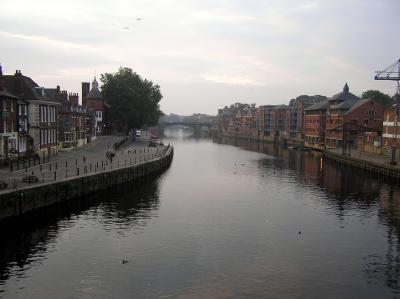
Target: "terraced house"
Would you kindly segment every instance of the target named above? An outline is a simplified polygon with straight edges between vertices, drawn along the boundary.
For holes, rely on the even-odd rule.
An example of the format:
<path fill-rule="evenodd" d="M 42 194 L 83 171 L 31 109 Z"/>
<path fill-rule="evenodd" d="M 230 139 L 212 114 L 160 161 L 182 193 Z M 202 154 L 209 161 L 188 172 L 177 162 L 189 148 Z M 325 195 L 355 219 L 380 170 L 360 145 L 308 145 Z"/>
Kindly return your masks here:
<path fill-rule="evenodd" d="M 17 98 L 18 110 L 17 118 L 18 126 L 18 143 L 17 147 L 20 155 L 28 155 L 36 154 L 42 157 L 57 154 L 57 111 L 59 104 L 49 99 L 45 92 L 45 88 L 41 87 L 30 78 L 22 75 L 21 71 L 17 70 L 14 75 L 4 75 L 4 85 L 7 90 Z"/>

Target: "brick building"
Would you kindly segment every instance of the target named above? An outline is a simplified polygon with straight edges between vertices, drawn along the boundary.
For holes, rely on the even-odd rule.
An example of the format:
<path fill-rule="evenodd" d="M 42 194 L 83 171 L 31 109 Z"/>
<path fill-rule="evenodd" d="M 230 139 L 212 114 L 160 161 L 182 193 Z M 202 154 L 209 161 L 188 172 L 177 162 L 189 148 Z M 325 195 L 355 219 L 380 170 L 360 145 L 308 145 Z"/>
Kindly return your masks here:
<path fill-rule="evenodd" d="M 59 85 L 54 89 L 44 89 L 49 98 L 60 104 L 58 111 L 58 115 L 57 119 L 58 125 L 58 147 L 61 149 L 68 149 L 81 146 L 87 143 L 87 117 L 86 108 L 80 105 L 79 104 L 79 97 L 77 93 L 69 93 L 65 90 L 61 91 Z"/>
<path fill-rule="evenodd" d="M 400 122 L 397 123 L 397 131 L 396 128 L 396 109 L 397 105 L 396 104 L 390 107 L 386 107 L 384 110 L 383 119 L 383 124 L 382 145 L 383 153 L 387 155 L 391 155 L 393 145 L 396 149 L 396 156 L 399 160 L 400 150 L 400 130 L 399 128 Z"/>
<path fill-rule="evenodd" d="M 264 105 L 259 107 L 260 111 L 258 116 L 262 118 L 258 122 L 261 127 L 260 128 L 266 137 L 267 136 L 284 135 L 285 130 L 286 126 L 286 118 L 288 106 L 286 105 Z"/>
<path fill-rule="evenodd" d="M 2 163 L 13 155 L 17 155 L 18 138 L 17 125 L 17 97 L 10 92 L 6 89 L 1 66 L 0 64 L 0 107 L 1 111 L 0 118 L 0 159 Z"/>
<path fill-rule="evenodd" d="M 307 145 L 322 146 L 325 144 L 325 136 L 326 116 L 328 105 L 328 100 L 323 100 L 304 109 L 304 128 L 305 142 Z"/>
<path fill-rule="evenodd" d="M 96 138 L 96 136 L 103 134 L 104 114 L 104 100 L 98 85 L 96 78 L 93 79 L 91 90 L 87 94 L 87 83 L 85 82 L 82 83 L 82 104 L 87 110 L 90 115 L 90 134 L 92 138 Z"/>
<path fill-rule="evenodd" d="M 22 146 L 18 145 L 19 151 L 25 149 L 25 154 L 35 154 L 43 156 L 53 155 L 57 153 L 57 111 L 59 104 L 49 99 L 45 92 L 44 88 L 39 86 L 30 78 L 22 75 L 21 71 L 18 69 L 14 75 L 7 75 L 3 76 L 4 80 L 4 86 L 13 94 L 18 98 L 18 123 L 20 130 L 18 140 L 25 140 L 21 144 Z M 19 115 L 20 110 L 22 115 Z"/>

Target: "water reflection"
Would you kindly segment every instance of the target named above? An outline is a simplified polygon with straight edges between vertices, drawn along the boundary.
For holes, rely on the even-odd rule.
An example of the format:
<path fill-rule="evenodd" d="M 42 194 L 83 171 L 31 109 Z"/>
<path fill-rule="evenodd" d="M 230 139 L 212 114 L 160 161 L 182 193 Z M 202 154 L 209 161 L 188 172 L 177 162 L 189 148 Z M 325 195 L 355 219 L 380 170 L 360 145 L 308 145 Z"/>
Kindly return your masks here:
<path fill-rule="evenodd" d="M 302 185 L 306 188 L 313 188 L 317 187 L 325 194 L 319 198 L 328 210 L 333 211 L 341 221 L 356 211 L 359 216 L 367 219 L 373 216 L 377 210 L 378 221 L 386 227 L 386 243 L 380 246 L 386 248 L 386 254 L 370 254 L 361 258 L 364 264 L 363 271 L 368 282 L 374 284 L 383 284 L 389 288 L 393 289 L 395 294 L 400 294 L 400 255 L 400 187 L 384 181 L 347 166 L 341 166 L 324 160 L 319 152 L 304 152 L 268 144 L 259 143 L 241 139 L 221 138 L 213 141 L 223 144 L 230 144 L 251 151 L 263 152 L 272 158 L 262 159 L 258 162 L 265 170 L 282 171 L 287 169 L 291 171 L 285 178 L 294 177 L 293 183 Z"/>
<path fill-rule="evenodd" d="M 10 276 L 22 278 L 26 275 L 26 271 L 42 263 L 53 249 L 57 238 L 64 232 L 70 229 L 84 217 L 88 223 L 100 223 L 104 231 L 113 230 L 121 234 L 147 225 L 148 220 L 156 216 L 159 208 L 159 186 L 162 181 L 162 176 L 139 181 L 133 184 L 122 185 L 101 193 L 97 193 L 83 199 L 72 201 L 66 204 L 61 204 L 46 210 L 39 217 L 22 219 L 33 224 L 29 227 L 17 228 L 18 223 L 11 223 L 13 229 L 3 227 L 3 231 L 0 249 L 0 294 L 5 291 L 2 287 Z"/>

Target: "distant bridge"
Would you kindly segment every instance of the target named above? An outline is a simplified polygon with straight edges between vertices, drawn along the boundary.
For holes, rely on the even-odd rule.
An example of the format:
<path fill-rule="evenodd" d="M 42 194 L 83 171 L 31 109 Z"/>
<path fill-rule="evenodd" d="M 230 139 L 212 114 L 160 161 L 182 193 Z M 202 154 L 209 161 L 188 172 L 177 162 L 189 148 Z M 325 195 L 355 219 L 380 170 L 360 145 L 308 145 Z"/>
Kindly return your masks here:
<path fill-rule="evenodd" d="M 201 130 L 203 127 L 207 127 L 211 135 L 211 133 L 212 123 L 208 122 L 185 121 L 168 122 L 164 122 L 160 121 L 158 125 L 158 132 L 160 137 L 163 137 L 165 128 L 172 126 L 180 126 L 191 127 L 193 130 L 194 136 L 200 136 Z"/>

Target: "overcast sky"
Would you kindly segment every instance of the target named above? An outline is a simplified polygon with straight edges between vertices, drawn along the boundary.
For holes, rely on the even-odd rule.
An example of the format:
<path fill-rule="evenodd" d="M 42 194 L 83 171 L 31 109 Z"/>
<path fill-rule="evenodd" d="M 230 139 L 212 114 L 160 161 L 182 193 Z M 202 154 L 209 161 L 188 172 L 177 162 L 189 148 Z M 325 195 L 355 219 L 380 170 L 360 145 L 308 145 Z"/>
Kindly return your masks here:
<path fill-rule="evenodd" d="M 330 96 L 341 91 L 347 81 L 351 91 L 359 96 L 365 89 L 377 89 L 393 95 L 395 88 L 395 82 L 373 81 L 374 71 L 385 68 L 400 57 L 399 20 L 400 0 L 330 0 L 312 1 L 290 0 L 149 0 L 61 0 L 1 0 L 0 31 L 0 61 L 6 74 L 13 73 L 20 68 L 23 74 L 32 77 L 40 86 L 51 87 L 58 85 L 70 92 L 81 92 L 81 81 L 92 81 L 94 73 L 114 72 L 121 66 L 130 67 L 139 74 L 159 84 L 164 96 L 161 105 L 164 113 L 190 114 L 194 112 L 216 114 L 218 108 L 238 101 L 258 104 L 270 104 L 287 103 L 290 99 L 302 94 L 319 94 Z"/>

